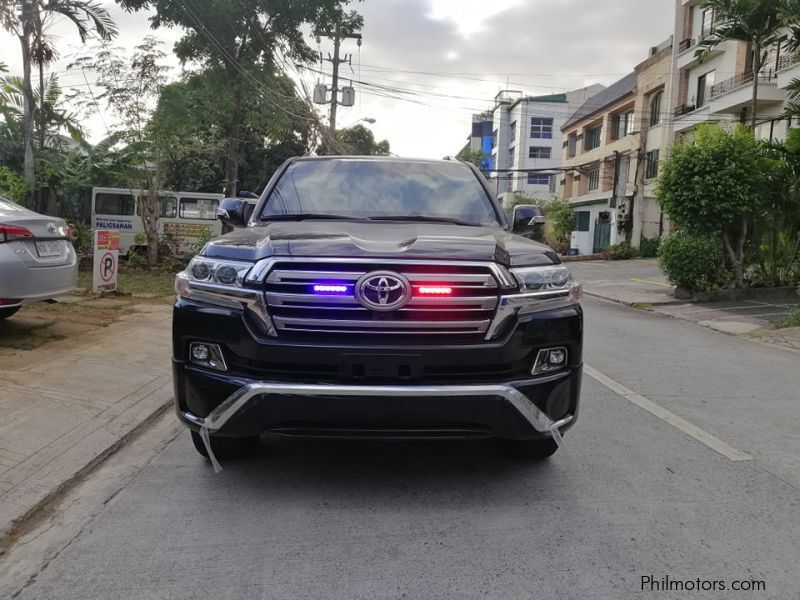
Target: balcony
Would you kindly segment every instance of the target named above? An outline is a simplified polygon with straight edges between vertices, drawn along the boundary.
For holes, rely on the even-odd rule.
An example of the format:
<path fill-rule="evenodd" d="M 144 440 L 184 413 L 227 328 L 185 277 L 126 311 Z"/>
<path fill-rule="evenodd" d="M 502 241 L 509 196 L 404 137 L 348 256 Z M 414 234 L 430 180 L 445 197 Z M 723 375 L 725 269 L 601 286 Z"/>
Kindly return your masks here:
<path fill-rule="evenodd" d="M 696 40 L 693 38 L 686 38 L 679 43 L 678 48 L 678 54 L 686 51 L 693 47 L 696 43 Z"/>
<path fill-rule="evenodd" d="M 800 51 L 783 55 L 779 58 L 777 66 L 777 85 L 779 89 L 786 89 L 793 79 L 800 78 Z"/>
<path fill-rule="evenodd" d="M 742 73 L 716 84 L 712 86 L 709 95 L 710 113 L 738 113 L 750 104 L 752 99 L 753 73 Z M 786 94 L 777 88 L 777 75 L 771 70 L 758 76 L 759 89 L 758 98 L 759 107 L 767 107 L 782 104 Z"/>

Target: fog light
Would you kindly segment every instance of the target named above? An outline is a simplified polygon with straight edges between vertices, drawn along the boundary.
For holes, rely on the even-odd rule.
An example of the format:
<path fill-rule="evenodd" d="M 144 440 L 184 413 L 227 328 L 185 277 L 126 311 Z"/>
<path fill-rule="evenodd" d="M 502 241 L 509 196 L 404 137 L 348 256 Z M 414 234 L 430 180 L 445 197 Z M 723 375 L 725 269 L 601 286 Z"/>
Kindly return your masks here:
<path fill-rule="evenodd" d="M 190 360 L 192 364 L 219 371 L 227 371 L 227 367 L 221 349 L 218 345 L 195 342 L 190 344 L 189 352 Z"/>
<path fill-rule="evenodd" d="M 202 361 L 207 361 L 210 355 L 209 350 L 207 345 L 201 344 L 193 344 L 191 349 L 192 355 L 193 360 Z"/>
<path fill-rule="evenodd" d="M 563 369 L 567 366 L 568 360 L 568 353 L 566 348 L 562 347 L 543 349 L 538 352 L 537 357 L 532 370 L 533 375 L 543 374 Z"/>

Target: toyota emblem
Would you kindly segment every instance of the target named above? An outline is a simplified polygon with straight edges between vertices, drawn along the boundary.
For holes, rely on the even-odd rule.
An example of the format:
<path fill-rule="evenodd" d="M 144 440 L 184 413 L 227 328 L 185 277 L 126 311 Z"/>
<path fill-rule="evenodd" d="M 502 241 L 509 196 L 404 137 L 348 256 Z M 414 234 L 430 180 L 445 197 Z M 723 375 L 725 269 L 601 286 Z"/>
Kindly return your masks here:
<path fill-rule="evenodd" d="M 400 309 L 409 301 L 411 294 L 411 286 L 407 279 L 401 275 L 391 272 L 372 272 L 361 277 L 356 284 L 355 290 L 358 301 L 366 308 L 376 311 L 392 311 Z"/>
<path fill-rule="evenodd" d="M 56 233 L 57 229 L 56 223 L 50 222 L 47 226 L 48 231 L 52 234 Z"/>

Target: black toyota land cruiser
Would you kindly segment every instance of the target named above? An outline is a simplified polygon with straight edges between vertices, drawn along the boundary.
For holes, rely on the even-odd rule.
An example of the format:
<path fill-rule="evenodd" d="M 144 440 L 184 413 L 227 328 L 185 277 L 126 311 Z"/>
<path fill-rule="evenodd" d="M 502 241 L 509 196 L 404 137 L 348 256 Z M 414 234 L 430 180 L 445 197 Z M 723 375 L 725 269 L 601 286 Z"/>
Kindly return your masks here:
<path fill-rule="evenodd" d="M 218 468 L 217 458 L 240 456 L 255 447 L 262 433 L 359 437 L 496 437 L 527 457 L 542 458 L 552 455 L 577 417 L 582 371 L 582 315 L 579 287 L 551 248 L 516 235 L 480 172 L 461 162 L 358 157 L 291 158 L 276 172 L 254 207 L 243 198 L 224 201 L 219 216 L 237 229 L 208 243 L 177 278 L 173 326 L 175 401 L 179 418 L 190 428 L 195 447 Z"/>

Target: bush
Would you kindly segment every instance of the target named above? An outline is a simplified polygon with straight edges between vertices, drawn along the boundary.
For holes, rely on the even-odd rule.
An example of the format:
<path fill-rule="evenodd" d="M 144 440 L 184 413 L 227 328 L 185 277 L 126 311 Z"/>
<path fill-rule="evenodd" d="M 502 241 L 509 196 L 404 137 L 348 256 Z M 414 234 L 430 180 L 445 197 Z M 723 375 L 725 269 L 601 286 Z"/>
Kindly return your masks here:
<path fill-rule="evenodd" d="M 26 195 L 26 187 L 23 178 L 18 175 L 6 166 L 0 165 L 0 193 L 7 196 L 16 203 L 20 204 L 24 202 Z"/>
<path fill-rule="evenodd" d="M 626 242 L 615 244 L 608 247 L 607 252 L 612 260 L 627 260 L 635 258 L 639 256 L 638 250 Z"/>
<path fill-rule="evenodd" d="M 725 286 L 732 281 L 732 276 L 726 265 L 723 249 L 720 241 L 709 236 L 690 234 L 682 230 L 663 239 L 658 250 L 659 264 L 671 283 L 692 292 L 712 291 Z"/>
<path fill-rule="evenodd" d="M 658 250 L 661 242 L 661 238 L 642 238 L 639 247 L 639 256 L 643 258 L 654 258 L 658 256 Z"/>

